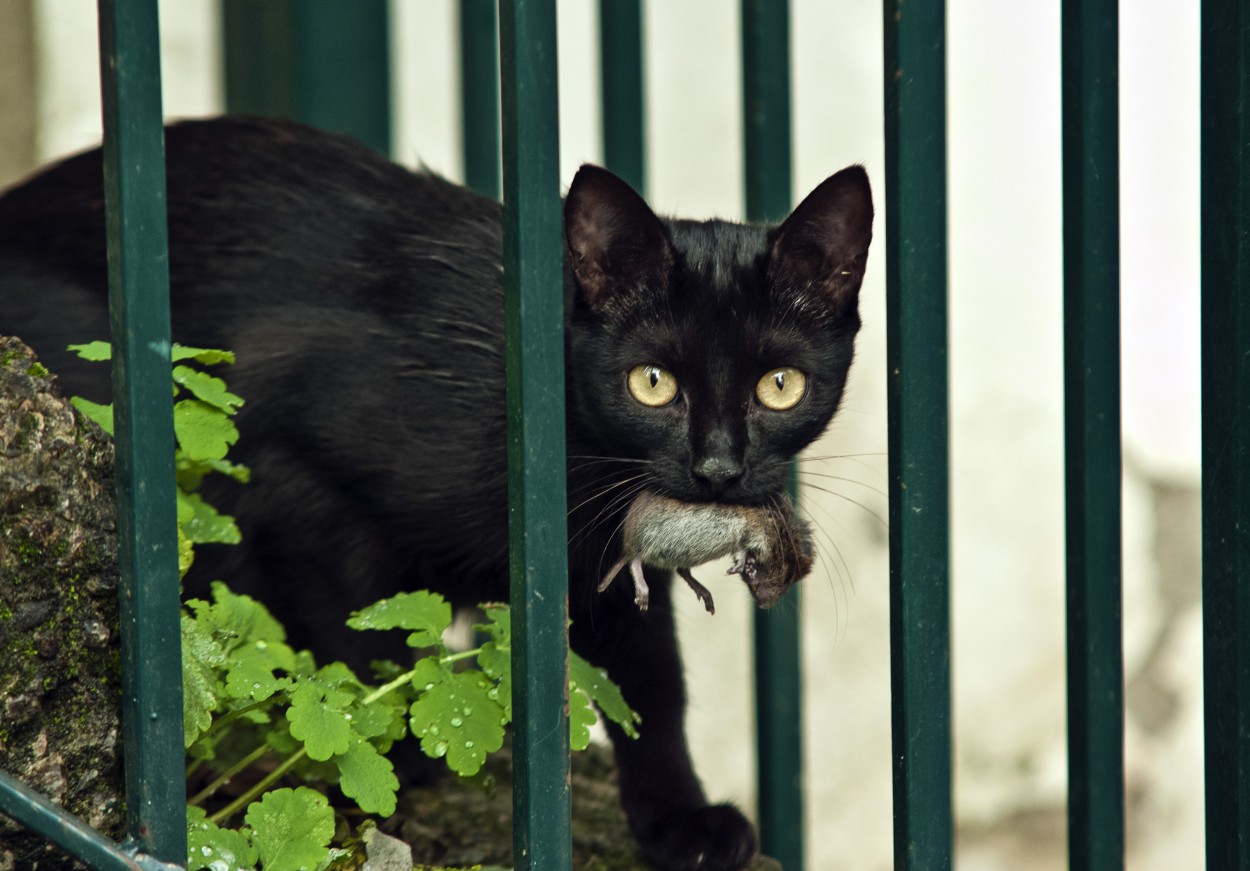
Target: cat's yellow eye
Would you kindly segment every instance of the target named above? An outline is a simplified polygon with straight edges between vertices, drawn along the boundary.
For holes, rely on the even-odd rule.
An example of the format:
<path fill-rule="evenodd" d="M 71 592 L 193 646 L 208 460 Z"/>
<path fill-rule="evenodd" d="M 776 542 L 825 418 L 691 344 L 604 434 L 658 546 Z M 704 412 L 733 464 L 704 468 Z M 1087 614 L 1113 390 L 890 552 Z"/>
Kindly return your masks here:
<path fill-rule="evenodd" d="M 663 368 L 653 365 L 638 365 L 628 372 L 628 387 L 631 394 L 641 404 L 651 407 L 659 407 L 669 404 L 676 398 L 678 391 L 678 384 L 674 375 Z"/>
<path fill-rule="evenodd" d="M 770 371 L 759 380 L 756 387 L 756 396 L 763 406 L 774 411 L 783 411 L 791 409 L 803 399 L 807 388 L 806 377 L 802 371 L 792 367 L 781 367 Z"/>

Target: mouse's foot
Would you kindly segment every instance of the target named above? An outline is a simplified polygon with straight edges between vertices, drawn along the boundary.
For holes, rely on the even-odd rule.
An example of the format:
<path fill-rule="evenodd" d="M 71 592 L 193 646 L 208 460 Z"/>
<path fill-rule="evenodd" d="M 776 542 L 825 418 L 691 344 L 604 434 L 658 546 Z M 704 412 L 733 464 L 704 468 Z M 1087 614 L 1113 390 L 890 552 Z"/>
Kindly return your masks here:
<path fill-rule="evenodd" d="M 644 576 L 642 559 L 638 558 L 630 562 L 630 570 L 633 578 L 635 591 L 635 603 L 641 611 L 646 611 L 649 604 L 649 588 Z"/>
<path fill-rule="evenodd" d="M 709 590 L 700 583 L 692 574 L 689 568 L 678 568 L 677 572 L 682 577 L 695 593 L 698 598 L 702 601 L 709 614 L 715 614 L 713 598 Z"/>
<path fill-rule="evenodd" d="M 753 553 L 744 549 L 733 553 L 734 562 L 727 573 L 732 574 L 741 574 L 750 585 L 758 584 L 758 561 Z"/>

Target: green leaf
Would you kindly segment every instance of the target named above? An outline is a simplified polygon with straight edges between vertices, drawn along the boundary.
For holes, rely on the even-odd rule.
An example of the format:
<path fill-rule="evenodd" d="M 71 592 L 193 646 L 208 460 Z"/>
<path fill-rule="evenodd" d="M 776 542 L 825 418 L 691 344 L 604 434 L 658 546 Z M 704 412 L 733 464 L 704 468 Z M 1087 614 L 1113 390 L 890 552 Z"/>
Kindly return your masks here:
<path fill-rule="evenodd" d="M 412 647 L 426 647 L 440 645 L 442 633 L 450 626 L 452 618 L 451 606 L 442 596 L 425 590 L 407 593 L 402 593 L 356 612 L 346 621 L 349 627 L 360 630 L 385 630 L 398 628 L 412 631 L 406 643 Z"/>
<path fill-rule="evenodd" d="M 198 399 L 220 410 L 228 415 L 234 415 L 243 402 L 241 397 L 228 391 L 223 380 L 187 366 L 174 366 L 172 374 L 174 382 L 187 389 Z"/>
<path fill-rule="evenodd" d="M 333 760 L 340 773 L 340 787 L 343 793 L 356 801 L 360 808 L 366 812 L 389 816 L 396 811 L 396 795 L 399 785 L 392 764 L 369 743 L 359 738 L 354 738 L 346 753 L 335 756 Z"/>
<path fill-rule="evenodd" d="M 496 681 L 496 685 L 489 690 L 489 695 L 502 706 L 506 720 L 512 722 L 512 694 L 510 649 L 499 647 L 497 643 L 492 641 L 483 645 L 478 652 L 477 659 L 479 666 L 485 674 Z"/>
<path fill-rule="evenodd" d="M 233 518 L 220 513 L 197 493 L 187 493 L 178 489 L 177 494 L 178 524 L 192 544 L 214 543 L 237 544 L 241 541 L 241 534 Z"/>
<path fill-rule="evenodd" d="M 81 359 L 97 362 L 111 359 L 111 342 L 98 340 L 83 344 L 72 344 L 67 346 L 67 350 L 76 353 Z"/>
<path fill-rule="evenodd" d="M 190 805 L 187 809 L 188 844 L 187 871 L 199 871 L 204 868 L 213 871 L 236 871 L 254 866 L 257 859 L 257 852 L 250 839 L 250 829 L 235 830 L 219 827 L 207 818 L 206 810 Z"/>
<path fill-rule="evenodd" d="M 225 657 L 220 645 L 206 626 L 183 613 L 180 623 L 181 634 L 184 723 L 184 743 L 189 748 L 197 738 L 209 729 L 212 719 L 211 715 L 218 705 L 218 689 L 217 670 L 224 661 Z"/>
<path fill-rule="evenodd" d="M 103 430 L 110 435 L 114 435 L 113 412 L 112 404 L 102 405 L 78 396 L 73 396 L 70 400 L 72 405 L 86 417 L 95 423 Z"/>
<path fill-rule="evenodd" d="M 194 560 L 194 550 L 193 543 L 180 525 L 177 530 L 178 540 L 177 544 L 178 550 L 178 555 L 179 575 L 180 579 L 184 577 L 192 565 Z"/>
<path fill-rule="evenodd" d="M 480 672 L 467 671 L 453 674 L 427 691 L 412 705 L 410 712 L 412 733 L 420 738 L 423 751 L 434 759 L 446 756 L 449 767 L 461 775 L 470 776 L 480 770 L 487 754 L 501 748 L 504 735 L 502 707 L 487 695 L 491 685 Z"/>
<path fill-rule="evenodd" d="M 291 735 L 304 742 L 309 757 L 318 761 L 326 761 L 335 755 L 345 753 L 348 749 L 351 736 L 351 727 L 342 708 L 344 694 L 309 681 L 299 683 L 291 693 L 291 703 L 286 715 L 289 722 Z"/>
<path fill-rule="evenodd" d="M 384 736 L 393 732 L 397 714 L 401 714 L 406 705 L 400 707 L 383 698 L 366 705 L 355 705 L 349 711 L 352 718 L 352 729 L 363 738 L 375 738 Z"/>
<path fill-rule="evenodd" d="M 428 656 L 417 661 L 411 671 L 410 686 L 419 692 L 428 691 L 451 676 L 453 672 L 450 668 L 439 661 L 438 657 Z"/>
<path fill-rule="evenodd" d="M 249 699 L 260 701 L 270 698 L 275 692 L 289 685 L 289 681 L 275 676 L 272 669 L 262 662 L 254 659 L 232 662 L 225 685 L 226 690 L 230 697 L 236 699 Z"/>
<path fill-rule="evenodd" d="M 233 352 L 223 350 L 207 349 L 185 346 L 174 342 L 171 355 L 172 363 L 192 359 L 204 365 L 212 365 L 223 363 L 232 364 L 236 361 Z"/>
<path fill-rule="evenodd" d="M 328 846 L 334 833 L 334 815 L 324 796 L 305 786 L 294 789 L 284 788 L 269 792 L 259 801 L 249 805 L 245 819 L 253 831 L 253 842 L 265 871 L 297 871 L 315 868 L 329 856 Z"/>
<path fill-rule="evenodd" d="M 474 624 L 474 629 L 486 635 L 495 643 L 498 648 L 506 650 L 511 647 L 511 619 L 509 606 L 496 603 L 488 603 L 481 606 L 488 622 Z"/>
<path fill-rule="evenodd" d="M 570 690 L 569 697 L 569 710 L 570 744 L 571 749 L 578 751 L 584 750 L 590 744 L 590 729 L 596 721 L 597 717 L 591 703 L 590 698 L 583 690 Z"/>
<path fill-rule="evenodd" d="M 247 483 L 250 479 L 250 469 L 246 466 L 222 459 L 216 460 L 193 460 L 181 452 L 176 452 L 176 478 L 178 487 L 187 492 L 192 492 L 199 489 L 205 476 L 213 471 L 233 478 L 241 483 Z"/>
<path fill-rule="evenodd" d="M 570 651 L 569 662 L 570 690 L 578 689 L 586 693 L 606 716 L 618 724 L 626 734 L 632 738 L 638 738 L 637 724 L 641 722 L 640 716 L 629 707 L 617 686 L 608 677 L 606 671 L 596 668 L 578 655 Z"/>
<path fill-rule="evenodd" d="M 197 399 L 184 399 L 174 404 L 174 429 L 179 446 L 191 459 L 208 460 L 224 458 L 230 445 L 238 441 L 238 431 L 227 415 L 216 407 Z"/>
<path fill-rule="evenodd" d="M 256 641 L 273 642 L 285 642 L 285 630 L 264 605 L 248 595 L 234 593 L 222 582 L 216 581 L 209 585 L 213 600 L 211 605 L 201 600 L 191 600 L 186 603 L 199 617 L 209 622 L 215 630 L 232 636 L 237 639 L 237 644 Z"/>

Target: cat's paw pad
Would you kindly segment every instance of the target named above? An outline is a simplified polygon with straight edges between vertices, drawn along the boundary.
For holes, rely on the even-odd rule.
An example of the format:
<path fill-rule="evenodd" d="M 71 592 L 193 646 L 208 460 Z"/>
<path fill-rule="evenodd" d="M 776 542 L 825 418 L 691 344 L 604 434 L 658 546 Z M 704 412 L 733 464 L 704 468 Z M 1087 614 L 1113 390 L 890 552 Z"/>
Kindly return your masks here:
<path fill-rule="evenodd" d="M 757 853 L 757 842 L 753 827 L 737 809 L 729 805 L 713 805 L 659 820 L 653 829 L 655 837 L 642 845 L 646 858 L 660 871 L 741 871 Z"/>

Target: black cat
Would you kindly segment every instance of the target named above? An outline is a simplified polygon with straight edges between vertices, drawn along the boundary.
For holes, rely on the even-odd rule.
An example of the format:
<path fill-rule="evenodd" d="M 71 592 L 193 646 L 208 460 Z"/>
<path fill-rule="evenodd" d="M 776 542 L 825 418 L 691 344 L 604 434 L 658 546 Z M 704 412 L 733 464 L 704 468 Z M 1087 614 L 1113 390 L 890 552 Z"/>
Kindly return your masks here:
<path fill-rule="evenodd" d="M 406 171 L 347 139 L 279 120 L 225 119 L 177 124 L 166 131 L 173 337 L 184 344 L 233 349 L 239 362 L 226 376 L 245 400 L 236 455 L 254 470 L 249 486 L 224 485 L 209 497 L 239 520 L 245 542 L 234 548 L 203 548 L 196 574 L 260 596 L 287 626 L 293 641 L 364 670 L 371 658 L 396 655 L 377 639 L 342 628 L 344 614 L 402 589 L 432 587 L 461 605 L 507 598 L 507 561 L 503 313 L 500 206 L 433 175 Z M 738 869 L 757 849 L 752 826 L 734 807 L 708 805 L 692 767 L 683 730 L 684 690 L 666 574 L 648 570 L 650 608 L 640 613 L 628 581 L 596 592 L 604 570 L 620 557 L 619 526 L 632 495 L 644 487 L 683 501 L 766 504 L 784 489 L 790 457 L 822 433 L 838 406 L 851 360 L 873 212 L 867 175 L 855 166 L 826 179 L 779 227 L 659 219 L 627 185 L 603 169 L 586 166 L 575 177 L 565 202 L 570 605 L 573 647 L 609 672 L 643 720 L 637 742 L 612 729 L 624 809 L 647 858 L 662 869 Z M 65 392 L 107 400 L 107 373 L 64 353 L 65 344 L 107 336 L 101 155 L 94 150 L 53 167 L 0 197 L 0 333 L 23 337 L 59 377 Z"/>

